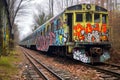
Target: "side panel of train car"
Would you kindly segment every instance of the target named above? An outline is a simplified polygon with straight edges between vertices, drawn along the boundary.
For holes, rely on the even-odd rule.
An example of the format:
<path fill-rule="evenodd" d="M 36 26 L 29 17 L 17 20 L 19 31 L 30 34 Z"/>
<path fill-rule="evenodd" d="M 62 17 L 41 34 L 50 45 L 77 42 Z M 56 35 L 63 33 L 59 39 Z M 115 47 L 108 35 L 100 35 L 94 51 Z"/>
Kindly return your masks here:
<path fill-rule="evenodd" d="M 109 49 L 110 49 L 109 36 L 108 18 L 108 14 L 107 10 L 101 7 L 95 5 L 85 4 L 82 4 L 78 5 L 72 6 L 68 8 L 63 12 L 57 16 L 51 19 L 41 26 L 36 30 L 35 30 L 26 43 L 29 46 L 27 42 L 31 42 L 29 44 L 34 47 L 36 46 L 37 50 L 46 51 L 49 53 L 53 53 L 65 55 L 70 56 L 77 60 L 81 61 L 85 63 L 98 62 L 103 62 L 108 59 L 110 58 Z"/>

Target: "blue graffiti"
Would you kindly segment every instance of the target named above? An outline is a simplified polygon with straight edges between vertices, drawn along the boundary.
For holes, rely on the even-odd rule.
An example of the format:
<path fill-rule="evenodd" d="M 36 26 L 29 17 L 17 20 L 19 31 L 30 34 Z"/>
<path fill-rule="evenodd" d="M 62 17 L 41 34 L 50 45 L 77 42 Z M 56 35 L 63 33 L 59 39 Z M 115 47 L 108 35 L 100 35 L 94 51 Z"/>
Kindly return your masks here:
<path fill-rule="evenodd" d="M 55 20 L 54 23 L 54 32 L 57 28 L 57 20 Z"/>
<path fill-rule="evenodd" d="M 64 29 L 61 29 L 57 30 L 53 33 L 55 33 L 55 41 L 54 45 L 63 45 L 65 41 L 64 40 Z"/>
<path fill-rule="evenodd" d="M 60 43 L 59 36 L 59 32 L 57 31 L 53 32 L 55 33 L 55 43 L 53 44 L 57 45 L 61 45 L 58 43 Z"/>

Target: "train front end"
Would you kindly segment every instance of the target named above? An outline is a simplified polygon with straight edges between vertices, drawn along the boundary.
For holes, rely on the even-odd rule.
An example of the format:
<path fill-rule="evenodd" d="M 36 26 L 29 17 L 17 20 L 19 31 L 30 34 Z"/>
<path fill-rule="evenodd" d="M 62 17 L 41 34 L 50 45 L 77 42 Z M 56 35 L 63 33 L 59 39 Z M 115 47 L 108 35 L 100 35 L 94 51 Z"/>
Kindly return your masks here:
<path fill-rule="evenodd" d="M 109 34 L 108 17 L 108 11 L 105 9 L 99 6 L 91 4 L 81 4 L 83 5 L 78 5 L 70 7 L 67 9 L 66 14 L 67 24 L 69 28 L 69 42 L 73 43 L 72 44 L 72 46 L 69 46 L 69 52 L 70 50 L 73 54 L 73 58 L 77 60 L 81 61 L 85 63 L 103 62 L 109 59 L 110 57 L 110 52 L 109 54 L 110 46 L 111 46 L 109 42 L 109 38 L 110 38 Z"/>

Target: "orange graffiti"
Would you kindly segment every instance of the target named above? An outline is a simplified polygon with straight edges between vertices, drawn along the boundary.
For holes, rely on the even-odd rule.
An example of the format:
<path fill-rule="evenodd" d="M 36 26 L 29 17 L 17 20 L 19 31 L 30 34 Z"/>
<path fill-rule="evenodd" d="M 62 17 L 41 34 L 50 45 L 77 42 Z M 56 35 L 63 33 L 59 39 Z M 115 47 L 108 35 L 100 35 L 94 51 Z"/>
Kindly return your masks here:
<path fill-rule="evenodd" d="M 79 40 L 84 40 L 85 38 L 81 33 L 82 29 L 83 31 L 84 29 L 81 24 L 76 24 L 78 25 L 74 26 L 74 36 L 78 37 Z"/>
<path fill-rule="evenodd" d="M 77 31 L 76 33 L 77 29 L 77 26 L 74 26 L 73 30 L 74 36 L 77 36 Z"/>
<path fill-rule="evenodd" d="M 74 26 L 74 36 L 80 36 L 82 34 L 80 33 L 83 29 L 84 31 L 84 29 L 81 24 L 76 24 L 78 25 Z"/>
<path fill-rule="evenodd" d="M 103 41 L 107 41 L 108 39 L 108 37 L 104 35 L 103 37 L 102 35 L 100 39 Z"/>
<path fill-rule="evenodd" d="M 94 25 L 97 26 L 93 29 L 96 31 L 100 31 L 99 28 L 99 24 L 97 23 Z"/>
<path fill-rule="evenodd" d="M 92 33 L 92 27 L 90 23 L 88 23 L 86 29 L 86 33 L 89 34 L 87 33 Z"/>
<path fill-rule="evenodd" d="M 84 36 L 89 34 L 88 33 L 92 34 L 92 31 L 97 31 L 102 33 L 106 33 L 107 31 L 107 25 L 106 24 L 102 24 L 101 30 L 100 27 L 99 23 L 97 23 L 94 25 L 92 26 L 89 22 L 88 24 L 87 22 L 86 27 L 84 27 L 80 24 L 78 24 L 73 27 L 73 31 L 74 39 L 79 40 L 85 40 L 86 37 Z M 107 37 L 108 36 L 101 36 L 100 39 L 101 40 L 106 41 L 104 40 L 108 40 Z M 95 36 L 92 36 L 91 39 L 92 43 L 93 42 L 96 40 Z M 95 34 L 98 35 L 100 34 Z M 94 28 L 94 26 L 95 26 L 95 27 Z"/>
<path fill-rule="evenodd" d="M 106 33 L 107 31 L 107 25 L 106 24 L 102 24 L 102 31 L 100 32 Z"/>
<path fill-rule="evenodd" d="M 79 37 L 79 40 L 84 40 L 85 38 L 83 35 Z"/>
<path fill-rule="evenodd" d="M 94 42 L 95 41 L 95 37 L 93 35 L 92 37 L 92 42 Z"/>

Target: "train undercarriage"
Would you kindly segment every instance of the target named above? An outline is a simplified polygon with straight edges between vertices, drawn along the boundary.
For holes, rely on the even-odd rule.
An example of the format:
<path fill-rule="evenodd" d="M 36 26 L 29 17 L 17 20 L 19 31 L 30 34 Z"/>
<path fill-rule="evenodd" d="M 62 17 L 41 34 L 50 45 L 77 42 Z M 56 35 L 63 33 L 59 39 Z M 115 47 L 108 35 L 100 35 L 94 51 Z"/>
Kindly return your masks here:
<path fill-rule="evenodd" d="M 76 60 L 78 60 L 85 63 L 91 63 L 100 62 L 104 62 L 110 58 L 110 52 L 109 52 L 111 45 L 108 43 L 88 43 L 90 44 L 86 43 L 77 43 L 73 45 L 75 46 L 71 48 L 70 46 L 49 46 L 49 47 L 48 51 L 44 51 L 46 52 L 46 54 L 50 55 L 54 54 L 60 56 L 66 56 L 72 58 Z M 34 50 L 37 50 L 35 45 L 31 45 L 29 48 Z M 26 47 L 28 48 L 27 46 Z"/>

